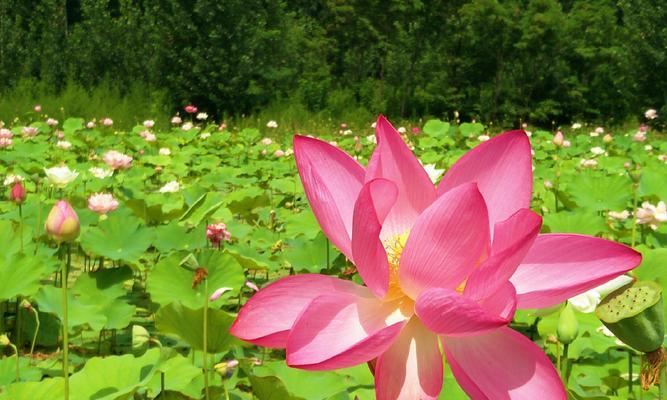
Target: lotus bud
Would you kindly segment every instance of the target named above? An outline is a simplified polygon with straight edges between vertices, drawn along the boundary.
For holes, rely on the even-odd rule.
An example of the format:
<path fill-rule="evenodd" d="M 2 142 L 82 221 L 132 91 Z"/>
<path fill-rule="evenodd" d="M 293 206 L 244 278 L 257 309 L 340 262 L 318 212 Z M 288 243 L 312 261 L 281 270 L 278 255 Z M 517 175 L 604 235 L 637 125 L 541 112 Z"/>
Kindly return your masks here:
<path fill-rule="evenodd" d="M 75 240 L 79 236 L 80 230 L 80 225 L 78 216 L 69 203 L 63 200 L 59 200 L 53 207 L 46 218 L 45 227 L 47 233 L 51 238 L 58 242 L 67 242 Z"/>
<path fill-rule="evenodd" d="M 578 334 L 578 322 L 574 311 L 568 302 L 562 310 L 559 317 L 557 328 L 557 336 L 559 341 L 564 344 L 569 344 L 577 338 Z"/>
<path fill-rule="evenodd" d="M 564 140 L 564 136 L 562 132 L 561 131 L 557 131 L 552 140 L 552 143 L 558 147 L 563 146 Z"/>
<path fill-rule="evenodd" d="M 233 289 L 229 287 L 222 287 L 220 288 L 219 288 L 211 295 L 209 300 L 213 302 L 220 298 L 225 292 L 230 291 Z"/>
<path fill-rule="evenodd" d="M 136 324 L 132 326 L 132 348 L 133 352 L 138 353 L 142 353 L 148 346 L 150 339 L 150 333 L 142 326 Z"/>
<path fill-rule="evenodd" d="M 13 186 L 10 193 L 10 200 L 19 205 L 23 203 L 25 200 L 27 195 L 25 189 L 21 183 L 22 182 L 16 182 Z"/>

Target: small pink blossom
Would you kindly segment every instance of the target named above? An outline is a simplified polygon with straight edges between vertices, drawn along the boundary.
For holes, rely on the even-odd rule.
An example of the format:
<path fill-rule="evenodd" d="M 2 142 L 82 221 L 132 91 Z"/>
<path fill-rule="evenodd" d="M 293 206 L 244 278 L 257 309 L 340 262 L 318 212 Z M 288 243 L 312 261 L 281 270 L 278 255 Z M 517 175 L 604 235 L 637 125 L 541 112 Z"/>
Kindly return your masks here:
<path fill-rule="evenodd" d="M 218 222 L 220 223 L 209 224 L 206 229 L 206 238 L 210 241 L 212 245 L 219 248 L 222 241 L 231 242 L 231 233 L 227 229 L 226 223 Z"/>
<path fill-rule="evenodd" d="M 156 140 L 157 139 L 155 134 L 148 132 L 144 137 L 144 139 L 148 142 L 155 142 Z"/>
<path fill-rule="evenodd" d="M 22 204 L 25 200 L 27 196 L 26 190 L 25 189 L 21 182 L 20 181 L 15 183 L 14 182 L 14 186 L 11 189 L 9 199 L 15 203 L 18 204 Z"/>
<path fill-rule="evenodd" d="M 11 146 L 13 144 L 13 140 L 10 138 L 0 138 L 0 148 L 7 148 Z"/>
<path fill-rule="evenodd" d="M 105 153 L 103 157 L 104 162 L 113 170 L 130 168 L 133 158 L 129 156 L 114 150 L 110 150 Z"/>
<path fill-rule="evenodd" d="M 4 128 L 0 128 L 0 138 L 3 138 L 10 139 L 13 137 L 13 133 L 11 130 Z"/>
<path fill-rule="evenodd" d="M 245 286 L 256 292 L 260 291 L 259 290 L 258 286 L 253 282 L 251 281 L 246 281 L 245 284 Z"/>
<path fill-rule="evenodd" d="M 101 215 L 105 215 L 108 213 L 117 209 L 120 203 L 114 198 L 112 194 L 106 193 L 97 193 L 92 195 L 88 199 L 88 208 L 92 211 L 96 213 Z"/>
<path fill-rule="evenodd" d="M 104 118 L 101 120 L 101 124 L 106 127 L 111 127 L 113 124 L 113 120 L 110 118 Z"/>
<path fill-rule="evenodd" d="M 22 128 L 22 132 L 24 136 L 29 137 L 35 137 L 38 133 L 38 128 L 36 127 L 30 127 L 26 126 Z"/>
<path fill-rule="evenodd" d="M 562 147 L 567 148 L 569 148 L 571 146 L 571 142 L 568 140 L 564 140 L 563 143 Z"/>
<path fill-rule="evenodd" d="M 64 139 L 65 135 L 63 131 L 58 130 L 58 131 L 55 132 L 56 137 L 61 140 Z"/>
<path fill-rule="evenodd" d="M 636 221 L 639 224 L 647 224 L 653 230 L 657 230 L 660 223 L 667 222 L 667 207 L 665 202 L 661 201 L 656 205 L 651 204 L 647 201 L 642 203 L 642 207 L 637 209 L 635 213 Z"/>
<path fill-rule="evenodd" d="M 644 124 L 640 124 L 639 131 L 642 132 L 647 132 L 649 127 L 647 126 L 649 125 Z"/>
<path fill-rule="evenodd" d="M 549 180 L 545 180 L 544 182 L 544 186 L 546 189 L 550 189 L 553 188 L 553 183 Z"/>
<path fill-rule="evenodd" d="M 36 105 L 35 105 L 33 109 L 36 113 L 40 113 L 42 110 L 42 106 L 38 104 Z"/>
<path fill-rule="evenodd" d="M 223 122 L 219 125 L 218 129 L 219 131 L 223 131 L 227 129 L 227 124 L 224 122 Z"/>
<path fill-rule="evenodd" d="M 283 150 L 279 149 L 274 152 L 274 157 L 279 158 L 283 157 L 285 156 L 285 152 Z"/>
<path fill-rule="evenodd" d="M 421 131 L 420 127 L 415 126 L 411 128 L 411 133 L 415 135 L 418 135 Z"/>
<path fill-rule="evenodd" d="M 46 122 L 46 124 L 52 127 L 55 126 L 57 126 L 59 122 L 58 120 L 52 118 L 48 118 Z"/>
<path fill-rule="evenodd" d="M 197 112 L 198 110 L 198 109 L 195 105 L 189 104 L 184 107 L 185 112 L 189 114 L 193 114 Z"/>
<path fill-rule="evenodd" d="M 183 122 L 182 121 L 181 117 L 177 116 L 175 116 L 171 118 L 171 124 L 175 125 L 179 125 Z"/>
<path fill-rule="evenodd" d="M 70 149 L 72 146 L 72 144 L 68 141 L 61 140 L 56 143 L 56 145 L 57 147 L 65 150 Z"/>
<path fill-rule="evenodd" d="M 654 109 L 648 109 L 644 114 L 646 119 L 651 120 L 652 120 L 658 117 L 657 111 Z"/>
<path fill-rule="evenodd" d="M 260 143 L 265 146 L 268 146 L 272 144 L 273 143 L 272 139 L 266 137 L 262 139 Z"/>
<path fill-rule="evenodd" d="M 608 143 L 612 142 L 613 140 L 613 139 L 612 135 L 607 133 L 603 137 L 603 142 Z"/>
<path fill-rule="evenodd" d="M 143 122 L 143 126 L 148 129 L 153 128 L 155 124 L 154 120 L 146 120 L 144 121 Z"/>
<path fill-rule="evenodd" d="M 593 168 L 597 166 L 598 165 L 598 161 L 594 159 L 583 159 L 580 161 L 580 165 L 585 168 Z"/>
<path fill-rule="evenodd" d="M 86 124 L 86 128 L 91 129 L 93 129 L 95 126 L 95 122 L 93 121 L 88 121 Z"/>

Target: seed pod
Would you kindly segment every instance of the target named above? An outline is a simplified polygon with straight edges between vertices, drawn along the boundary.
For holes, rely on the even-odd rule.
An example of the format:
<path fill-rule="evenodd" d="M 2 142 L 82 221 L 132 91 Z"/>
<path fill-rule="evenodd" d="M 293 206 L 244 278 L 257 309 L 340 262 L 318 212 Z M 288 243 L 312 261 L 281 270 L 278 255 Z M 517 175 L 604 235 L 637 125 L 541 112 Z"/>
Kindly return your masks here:
<path fill-rule="evenodd" d="M 647 353 L 654 351 L 662 346 L 664 335 L 664 320 L 663 315 L 662 288 L 656 283 L 649 281 L 641 281 L 618 289 L 607 296 L 596 309 L 596 314 L 606 327 L 622 341 L 636 350 Z"/>

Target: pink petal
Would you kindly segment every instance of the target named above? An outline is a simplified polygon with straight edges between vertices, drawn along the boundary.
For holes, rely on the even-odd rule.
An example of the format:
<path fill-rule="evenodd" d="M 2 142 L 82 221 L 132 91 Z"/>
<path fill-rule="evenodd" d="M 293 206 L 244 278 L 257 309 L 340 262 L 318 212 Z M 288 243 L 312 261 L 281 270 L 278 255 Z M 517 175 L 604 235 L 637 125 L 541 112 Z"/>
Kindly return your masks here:
<path fill-rule="evenodd" d="M 517 304 L 516 291 L 513 285 L 507 280 L 500 288 L 493 293 L 480 300 L 480 305 L 493 315 L 496 315 L 509 321 L 511 321 L 516 310 Z"/>
<path fill-rule="evenodd" d="M 463 183 L 476 182 L 488 206 L 489 212 L 489 222 L 492 230 L 495 223 L 505 220 L 521 208 L 528 208 L 530 203 L 532 191 L 532 159 L 529 139 L 523 131 L 509 131 L 480 144 L 460 158 L 446 173 L 438 187 L 438 196 Z"/>
<path fill-rule="evenodd" d="M 421 214 L 410 234 L 400 259 L 399 277 L 401 288 L 406 294 L 414 299 L 425 289 L 435 287 L 454 289 L 469 276 L 488 245 L 489 235 L 486 204 L 475 184 L 470 183 L 454 188 L 441 196 Z"/>
<path fill-rule="evenodd" d="M 343 280 L 328 276 L 313 274 L 303 274 L 283 278 L 267 286 L 252 296 L 241 309 L 234 323 L 230 329 L 231 334 L 241 339 L 258 345 L 270 347 L 286 347 L 289 331 L 299 315 L 314 298 L 324 293 L 353 293 L 358 296 L 374 299 L 373 294 L 366 288 L 349 281 Z"/>
<path fill-rule="evenodd" d="M 491 253 L 488 259 L 484 261 L 480 267 L 473 272 L 467 282 L 465 290 L 466 295 L 478 300 L 494 293 L 508 281 L 532 245 L 539 232 L 543 219 L 537 214 L 527 209 L 521 209 L 506 220 L 496 224 Z"/>
<path fill-rule="evenodd" d="M 343 151 L 323 141 L 297 135 L 294 139 L 294 148 L 296 163 L 305 191 L 314 214 L 325 234 L 348 258 L 352 259 L 351 240 L 354 204 L 363 184 L 365 172 L 363 167 Z"/>
<path fill-rule="evenodd" d="M 546 234 L 539 235 L 511 279 L 516 289 L 519 308 L 542 308 L 552 306 L 604 283 L 636 267 L 641 261 L 641 254 L 629 247 L 618 243 L 590 236 L 570 234 Z"/>
<path fill-rule="evenodd" d="M 384 117 L 380 116 L 377 121 L 376 132 L 378 144 L 369 162 L 367 170 L 366 181 L 378 178 L 385 178 L 395 183 L 398 188 L 398 200 L 383 225 L 382 240 L 403 233 L 411 228 L 418 215 L 433 202 L 436 196 L 435 189 L 428 175 L 417 159 L 403 141 L 398 133 Z"/>
<path fill-rule="evenodd" d="M 437 399 L 442 388 L 443 374 L 443 366 L 437 336 L 424 327 L 417 318 L 412 318 L 402 331 L 391 347 L 378 358 L 375 370 L 376 396 L 377 400 L 412 399 Z"/>
<path fill-rule="evenodd" d="M 398 193 L 396 185 L 386 179 L 375 179 L 364 185 L 355 204 L 352 240 L 352 251 L 356 267 L 363 280 L 378 298 L 384 297 L 387 291 L 389 282 L 389 266 L 386 251 L 379 237 L 383 222 L 396 200 Z"/>
<path fill-rule="evenodd" d="M 560 399 L 565 400 L 567 396 L 559 376 L 550 360 L 539 347 L 527 338 L 506 326 L 485 334 L 456 338 L 444 337 L 443 341 L 447 360 L 457 381 L 472 399 L 500 400 L 505 399 L 541 399 L 545 400 Z"/>
<path fill-rule="evenodd" d="M 383 353 L 393 342 L 410 316 L 400 313 L 396 303 L 383 302 L 375 298 L 370 299 L 349 294 L 325 294 L 315 298 L 302 313 L 293 326 L 287 342 L 286 360 L 289 366 L 309 370 L 326 370 L 348 367 L 369 361 Z"/>
<path fill-rule="evenodd" d="M 415 307 L 415 312 L 423 324 L 431 330 L 439 334 L 451 336 L 463 336 L 485 332 L 508 324 L 510 320 L 491 313 L 475 301 L 456 292 L 448 289 L 435 288 L 424 291 L 418 298 Z"/>

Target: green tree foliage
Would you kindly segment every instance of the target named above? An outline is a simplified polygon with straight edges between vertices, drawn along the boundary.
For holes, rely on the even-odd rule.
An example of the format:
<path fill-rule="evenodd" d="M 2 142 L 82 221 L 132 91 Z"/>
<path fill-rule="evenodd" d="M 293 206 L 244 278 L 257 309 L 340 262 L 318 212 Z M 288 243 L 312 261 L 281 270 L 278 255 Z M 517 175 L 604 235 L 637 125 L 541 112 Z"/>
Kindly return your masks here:
<path fill-rule="evenodd" d="M 122 93 L 131 91 L 141 84 L 148 93 L 163 91 L 174 108 L 192 101 L 211 114 L 248 113 L 275 101 L 293 101 L 314 112 L 325 109 L 334 115 L 355 106 L 395 116 L 448 115 L 458 110 L 463 118 L 515 122 L 521 119 L 544 124 L 569 121 L 577 118 L 622 120 L 638 116 L 649 106 L 667 112 L 667 6 L 653 0 L 464 0 L 440 1 L 412 0 L 289 0 L 157 0 L 4 0 L 0 2 L 0 94 L 31 78 L 63 91 L 69 81 L 91 89 L 109 83 Z"/>

